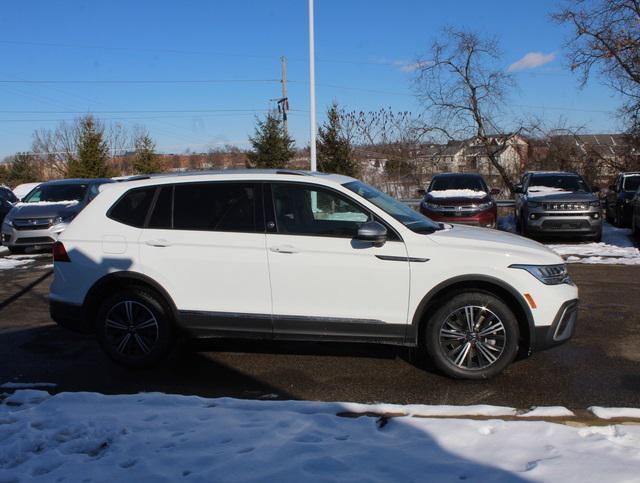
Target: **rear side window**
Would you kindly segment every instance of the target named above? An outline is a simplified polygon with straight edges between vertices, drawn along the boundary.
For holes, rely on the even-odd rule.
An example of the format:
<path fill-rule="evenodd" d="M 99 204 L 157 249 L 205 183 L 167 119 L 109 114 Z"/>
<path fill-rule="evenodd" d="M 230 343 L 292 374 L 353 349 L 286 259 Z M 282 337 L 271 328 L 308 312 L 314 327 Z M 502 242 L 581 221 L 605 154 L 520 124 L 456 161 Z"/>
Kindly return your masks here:
<path fill-rule="evenodd" d="M 127 225 L 139 228 L 143 227 L 157 187 L 143 188 L 133 189 L 129 191 L 121 198 L 115 204 L 108 213 L 108 217 L 114 220 Z"/>
<path fill-rule="evenodd" d="M 161 187 L 148 223 L 148 228 L 157 229 L 170 229 L 172 226 L 172 214 L 173 192 L 173 186 L 164 186 Z"/>
<path fill-rule="evenodd" d="M 228 182 L 213 182 L 194 184 L 178 184 L 174 186 L 173 215 L 173 229 L 185 230 L 240 232 L 264 232 L 261 198 L 261 185 L 254 183 Z"/>

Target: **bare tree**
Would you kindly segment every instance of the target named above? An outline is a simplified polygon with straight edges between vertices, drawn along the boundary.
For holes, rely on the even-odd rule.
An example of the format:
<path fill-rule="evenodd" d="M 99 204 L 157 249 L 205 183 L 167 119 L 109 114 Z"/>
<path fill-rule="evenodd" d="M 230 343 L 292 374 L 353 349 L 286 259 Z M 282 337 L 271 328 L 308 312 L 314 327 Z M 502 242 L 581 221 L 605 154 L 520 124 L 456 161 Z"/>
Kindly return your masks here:
<path fill-rule="evenodd" d="M 514 86 L 513 78 L 504 68 L 501 62 L 501 54 L 497 40 L 492 38 L 481 38 L 477 33 L 448 28 L 443 31 L 442 39 L 434 41 L 425 57 L 419 61 L 420 67 L 416 74 L 415 83 L 416 92 L 425 108 L 425 115 L 430 121 L 425 131 L 439 134 L 450 140 L 474 137 L 477 144 L 483 146 L 489 161 L 498 172 L 509 190 L 513 193 L 514 183 L 508 171 L 500 162 L 499 155 L 512 138 L 521 133 L 521 129 L 507 133 L 499 123 L 508 93 Z"/>
<path fill-rule="evenodd" d="M 636 0 L 568 0 L 564 8 L 552 16 L 557 22 L 568 25 L 572 28 L 572 33 L 566 44 L 570 69 L 580 74 L 580 84 L 585 85 L 595 70 L 601 74 L 606 84 L 621 94 L 626 100 L 621 110 L 630 124 L 630 130 L 637 134 L 640 130 L 640 2 Z"/>

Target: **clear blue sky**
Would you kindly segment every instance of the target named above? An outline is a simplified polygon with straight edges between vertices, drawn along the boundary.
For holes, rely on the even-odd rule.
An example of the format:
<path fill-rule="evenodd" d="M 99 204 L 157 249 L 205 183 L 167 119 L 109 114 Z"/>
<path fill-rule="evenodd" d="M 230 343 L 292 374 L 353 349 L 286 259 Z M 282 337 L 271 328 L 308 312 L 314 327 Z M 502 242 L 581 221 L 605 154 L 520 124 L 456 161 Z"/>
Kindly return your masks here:
<path fill-rule="evenodd" d="M 307 0 L 220 0 L 150 1 L 27 0 L 3 3 L 0 19 L 0 80 L 102 80 L 279 79 L 280 71 L 279 56 L 289 58 L 290 130 L 301 147 L 308 140 Z M 559 3 L 549 0 L 520 2 L 503 0 L 466 1 L 400 0 L 316 0 L 317 97 L 320 122 L 327 105 L 334 99 L 348 109 L 373 110 L 383 107 L 419 112 L 419 106 L 411 94 L 409 64 L 422 54 L 442 26 L 467 27 L 498 36 L 503 49 L 505 69 L 531 52 L 540 53 L 544 65 L 515 72 L 519 87 L 513 98 L 513 115 L 536 114 L 552 122 L 562 116 L 574 125 L 585 125 L 590 132 L 611 132 L 620 128 L 612 112 L 620 102 L 596 80 L 580 91 L 577 79 L 565 69 L 562 48 L 565 30 L 550 21 L 548 15 Z M 129 127 L 137 123 L 147 126 L 162 151 L 183 152 L 188 146 L 197 151 L 225 142 L 244 146 L 253 130 L 255 112 L 274 106 L 269 100 L 279 96 L 281 86 L 276 82 L 145 84 L 32 84 L 0 83 L 0 157 L 30 148 L 32 131 L 41 127 L 55 127 L 55 120 L 78 117 L 73 112 L 96 112 L 108 122 L 118 120 Z M 216 110 L 244 110 L 239 112 L 129 112 L 125 111 Z"/>

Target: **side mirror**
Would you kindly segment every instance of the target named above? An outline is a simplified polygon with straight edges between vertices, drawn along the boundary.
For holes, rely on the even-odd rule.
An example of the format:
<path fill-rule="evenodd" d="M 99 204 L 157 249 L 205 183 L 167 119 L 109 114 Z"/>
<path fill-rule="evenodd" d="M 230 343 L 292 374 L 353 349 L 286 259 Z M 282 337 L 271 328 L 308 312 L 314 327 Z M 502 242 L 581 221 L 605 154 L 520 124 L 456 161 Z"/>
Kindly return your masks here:
<path fill-rule="evenodd" d="M 490 194 L 494 196 L 496 196 L 500 194 L 501 192 L 501 190 L 497 188 L 493 188 L 490 190 Z"/>
<path fill-rule="evenodd" d="M 597 193 L 601 191 L 601 188 L 598 186 L 592 186 L 592 192 Z"/>
<path fill-rule="evenodd" d="M 383 225 L 378 222 L 374 221 L 369 221 L 362 224 L 358 229 L 356 237 L 357 240 L 370 242 L 377 245 L 381 245 L 385 243 L 387 239 L 387 229 Z"/>
<path fill-rule="evenodd" d="M 424 189 L 419 189 L 418 188 L 417 193 L 419 196 L 424 197 L 426 194 L 426 190 Z"/>

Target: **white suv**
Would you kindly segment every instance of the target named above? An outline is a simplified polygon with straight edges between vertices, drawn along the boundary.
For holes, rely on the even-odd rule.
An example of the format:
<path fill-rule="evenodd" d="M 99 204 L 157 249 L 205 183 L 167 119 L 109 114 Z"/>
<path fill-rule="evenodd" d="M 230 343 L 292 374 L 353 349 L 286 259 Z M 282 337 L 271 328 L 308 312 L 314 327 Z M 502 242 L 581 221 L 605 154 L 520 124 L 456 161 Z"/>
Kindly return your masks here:
<path fill-rule="evenodd" d="M 542 245 L 518 236 L 475 227 L 437 224 L 398 201 L 351 177 L 308 172 L 249 170 L 163 176 L 108 186 L 80 213 L 54 246 L 55 274 L 50 296 L 51 317 L 61 325 L 94 332 L 107 354 L 118 363 L 130 366 L 149 366 L 167 355 L 178 336 L 365 342 L 423 347 L 441 371 L 458 378 L 481 379 L 499 374 L 519 353 L 526 354 L 570 339 L 576 319 L 578 290 L 569 278 L 561 258 Z"/>

